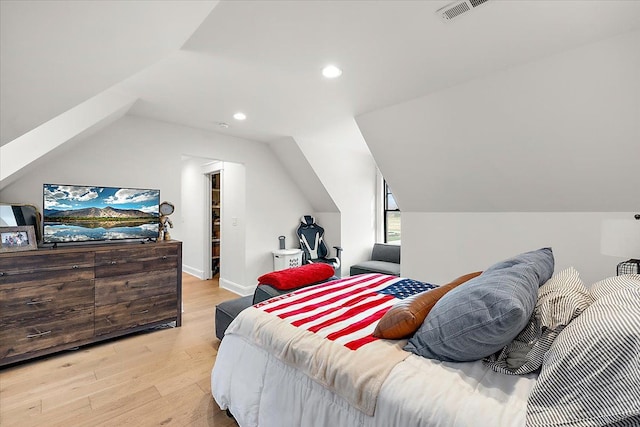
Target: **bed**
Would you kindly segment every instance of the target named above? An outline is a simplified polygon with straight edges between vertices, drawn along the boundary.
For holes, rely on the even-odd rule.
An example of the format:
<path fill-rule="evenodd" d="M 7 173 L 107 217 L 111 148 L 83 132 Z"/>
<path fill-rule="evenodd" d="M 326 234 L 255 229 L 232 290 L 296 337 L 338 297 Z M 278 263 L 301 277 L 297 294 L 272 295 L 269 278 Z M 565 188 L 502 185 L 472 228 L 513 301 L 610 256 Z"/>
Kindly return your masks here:
<path fill-rule="evenodd" d="M 404 278 L 374 274 L 359 275 L 312 286 L 248 307 L 231 323 L 221 343 L 211 377 L 212 395 L 218 405 L 232 414 L 240 426 L 500 426 L 585 425 L 640 426 L 640 274 L 608 278 L 587 289 L 573 268 L 553 274 L 553 263 L 540 266 L 540 251 L 532 251 L 495 264 L 480 274 L 443 292 L 443 288 Z M 514 334 L 504 329 L 504 312 L 499 322 L 488 325 L 504 343 L 488 345 L 487 330 L 478 332 L 478 319 L 473 317 L 473 328 L 460 327 L 460 309 L 451 307 L 462 294 L 464 306 L 478 312 L 478 294 L 487 295 L 486 282 L 498 283 L 497 289 L 511 299 L 523 278 L 529 281 L 528 296 L 516 304 L 527 306 L 535 289 L 532 310 L 518 310 L 520 320 L 507 329 L 517 329 Z M 392 311 L 439 288 L 441 294 L 411 335 L 401 339 L 387 339 L 378 331 Z M 478 348 L 464 340 L 477 338 L 479 333 L 484 334 Z M 439 315 L 455 313 L 456 321 L 445 323 Z M 442 349 L 433 344 L 443 332 Z M 507 269 L 517 280 L 503 279 Z M 471 361 L 480 353 L 486 356 Z"/>

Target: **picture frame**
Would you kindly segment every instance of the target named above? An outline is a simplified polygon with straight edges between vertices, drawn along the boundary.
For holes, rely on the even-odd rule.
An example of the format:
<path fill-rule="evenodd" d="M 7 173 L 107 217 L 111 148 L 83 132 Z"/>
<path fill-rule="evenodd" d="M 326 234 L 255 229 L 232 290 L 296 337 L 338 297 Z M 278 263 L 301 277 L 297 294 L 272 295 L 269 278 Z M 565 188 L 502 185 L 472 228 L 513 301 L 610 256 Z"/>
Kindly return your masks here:
<path fill-rule="evenodd" d="M 37 248 L 37 242 L 35 234 L 35 230 L 33 226 L 12 226 L 10 227 L 0 227 L 0 253 L 36 250 Z"/>

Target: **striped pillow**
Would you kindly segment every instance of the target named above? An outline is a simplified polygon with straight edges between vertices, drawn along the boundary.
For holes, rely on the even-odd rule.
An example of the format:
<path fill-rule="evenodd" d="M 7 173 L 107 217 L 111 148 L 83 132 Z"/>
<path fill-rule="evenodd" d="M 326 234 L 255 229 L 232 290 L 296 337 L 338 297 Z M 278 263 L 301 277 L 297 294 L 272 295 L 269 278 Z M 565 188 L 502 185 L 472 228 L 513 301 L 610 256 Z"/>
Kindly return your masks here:
<path fill-rule="evenodd" d="M 592 285 L 590 291 L 594 299 L 598 299 L 611 293 L 622 289 L 633 288 L 637 287 L 640 282 L 640 274 L 630 274 L 628 275 L 615 276 L 600 281 Z"/>
<path fill-rule="evenodd" d="M 640 276 L 628 277 L 607 279 L 594 285 L 595 301 L 560 333 L 545 357 L 540 375 L 529 397 L 527 409 L 527 426 L 569 425 L 574 426 L 640 426 Z"/>
<path fill-rule="evenodd" d="M 556 274 L 538 289 L 538 297 L 534 311 L 527 325 L 516 338 L 499 352 L 488 357 L 484 360 L 495 371 L 507 374 L 519 375 L 537 371 L 542 365 L 544 356 L 562 329 L 585 310 L 593 302 L 592 298 L 576 270 L 572 266 Z"/>

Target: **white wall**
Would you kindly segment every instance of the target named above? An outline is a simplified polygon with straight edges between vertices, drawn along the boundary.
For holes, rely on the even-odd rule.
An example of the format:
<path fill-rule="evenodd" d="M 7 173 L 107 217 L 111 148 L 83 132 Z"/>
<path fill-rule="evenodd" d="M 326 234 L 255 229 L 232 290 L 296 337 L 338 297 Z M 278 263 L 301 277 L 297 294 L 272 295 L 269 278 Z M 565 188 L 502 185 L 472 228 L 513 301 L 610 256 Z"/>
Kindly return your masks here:
<path fill-rule="evenodd" d="M 138 188 L 152 188 L 161 189 L 161 199 L 177 202 L 180 200 L 180 156 L 170 155 L 175 150 L 166 140 L 177 141 L 177 134 L 175 128 L 173 133 L 157 141 L 152 122 L 125 116 L 100 132 L 82 140 L 75 141 L 72 145 L 51 151 L 48 155 L 48 162 L 36 168 L 30 168 L 27 175 L 4 188 L 0 193 L 0 199 L 34 204 L 42 211 L 42 184 L 49 183 L 129 187 Z"/>
<path fill-rule="evenodd" d="M 582 213 L 578 212 L 550 213 L 423 213 L 402 212 L 402 275 L 434 283 L 445 283 L 460 275 L 485 269 L 494 263 L 519 253 L 544 247 L 552 247 L 554 254 L 556 272 L 571 266 L 576 268 L 586 285 L 590 285 L 599 280 L 616 274 L 616 264 L 626 259 L 602 255 L 600 251 L 602 220 L 620 218 L 633 219 L 633 213 Z M 405 233 L 407 229 L 421 231 Z"/>
<path fill-rule="evenodd" d="M 128 115 L 96 134 L 76 143 L 71 150 L 60 151 L 58 157 L 52 156 L 48 163 L 9 185 L 0 192 L 0 200 L 35 204 L 42 210 L 42 183 L 58 183 L 159 188 L 163 200 L 173 201 L 177 211 L 172 217 L 175 226 L 171 231 L 173 238 L 183 241 L 184 250 L 190 254 L 202 248 L 201 240 L 194 241 L 190 234 L 200 232 L 188 229 L 192 225 L 183 217 L 182 194 L 182 155 L 211 158 L 244 164 L 246 171 L 246 217 L 238 223 L 245 226 L 247 243 L 244 264 L 235 271 L 226 270 L 224 274 L 233 279 L 244 294 L 252 293 L 257 277 L 274 268 L 271 251 L 278 248 L 277 237 L 296 225 L 301 212 L 311 212 L 311 204 L 282 169 L 270 148 L 265 144 Z"/>
<path fill-rule="evenodd" d="M 338 212 L 338 209 L 331 197 L 328 193 L 324 185 L 318 177 L 312 166 L 304 155 L 296 141 L 291 137 L 284 137 L 270 143 L 271 148 L 277 155 L 282 165 L 288 172 L 303 193 L 313 195 L 310 201 L 315 212 Z"/>
<path fill-rule="evenodd" d="M 334 257 L 333 246 L 341 246 L 344 250 L 342 254 L 342 273 L 347 276 L 351 265 L 369 258 L 372 246 L 375 241 L 376 197 L 376 164 L 354 120 L 352 119 L 345 122 L 328 124 L 315 132 L 295 137 L 297 144 L 338 208 L 339 214 L 331 212 L 315 212 L 318 221 L 325 229 L 325 241 Z"/>
<path fill-rule="evenodd" d="M 253 241 L 247 240 L 246 225 L 248 216 L 246 209 L 246 190 L 247 184 L 245 166 L 241 164 L 230 162 L 225 162 L 221 174 L 221 213 L 220 282 L 222 287 L 241 293 L 245 293 L 245 283 L 255 284 L 257 277 L 248 277 L 245 266 L 246 260 L 247 248 L 253 246 Z M 271 242 L 269 236 L 265 236 L 265 246 L 274 245 L 277 240 L 277 236 L 271 236 Z M 265 271 L 272 270 L 271 266 L 266 265 Z M 273 234 L 273 229 L 268 231 Z"/>
<path fill-rule="evenodd" d="M 626 211 L 629 218 L 640 211 L 640 199 L 637 195 L 640 142 L 640 31 L 635 31 L 534 62 L 509 69 L 397 105 L 359 116 L 356 120 L 385 178 L 389 181 L 402 213 L 402 275 L 439 282 L 479 269 L 519 252 L 552 245 L 556 254 L 557 268 L 574 265 L 588 283 L 615 273 L 615 264 L 622 260 L 600 255 L 600 221 Z"/>
<path fill-rule="evenodd" d="M 172 216 L 172 221 L 181 224 L 183 244 L 183 271 L 202 279 L 206 277 L 207 266 L 204 262 L 204 236 L 201 232 L 203 227 L 191 227 L 190 224 L 202 224 L 206 222 L 206 209 L 209 197 L 206 193 L 209 189 L 208 181 L 202 171 L 202 165 L 212 159 L 183 156 L 181 170 L 181 188 L 180 211 L 176 210 Z M 193 244 L 186 244 L 185 242 L 193 242 Z"/>

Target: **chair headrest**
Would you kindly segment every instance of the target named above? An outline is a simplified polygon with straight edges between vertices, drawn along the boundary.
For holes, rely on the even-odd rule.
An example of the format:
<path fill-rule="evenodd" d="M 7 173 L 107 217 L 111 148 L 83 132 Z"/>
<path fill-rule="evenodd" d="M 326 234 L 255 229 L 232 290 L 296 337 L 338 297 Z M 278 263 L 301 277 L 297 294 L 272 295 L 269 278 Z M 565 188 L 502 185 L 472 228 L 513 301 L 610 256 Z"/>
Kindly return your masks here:
<path fill-rule="evenodd" d="M 305 216 L 302 216 L 300 221 L 302 225 L 311 225 L 315 223 L 315 219 L 313 216 L 307 215 L 303 215 Z"/>

